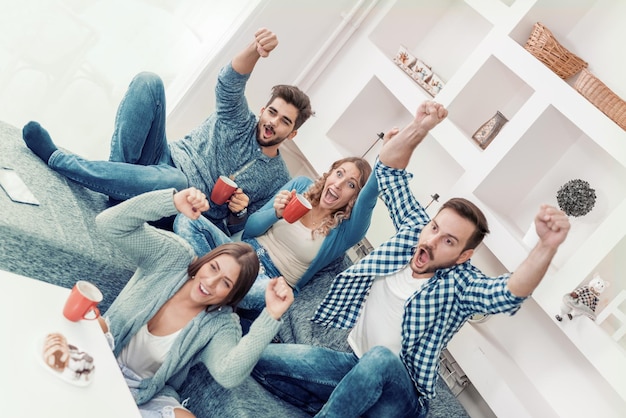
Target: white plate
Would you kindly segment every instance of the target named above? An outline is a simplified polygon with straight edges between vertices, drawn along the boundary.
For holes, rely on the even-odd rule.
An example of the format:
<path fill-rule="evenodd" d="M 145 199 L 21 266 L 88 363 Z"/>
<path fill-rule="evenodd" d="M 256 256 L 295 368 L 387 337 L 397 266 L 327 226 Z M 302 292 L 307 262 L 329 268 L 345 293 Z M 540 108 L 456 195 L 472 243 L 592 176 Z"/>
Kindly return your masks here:
<path fill-rule="evenodd" d="M 38 361 L 37 361 L 43 368 L 47 370 L 55 376 L 64 381 L 70 384 L 77 386 L 88 386 L 92 382 L 94 378 L 95 368 L 95 363 L 88 380 L 80 379 L 75 377 L 75 373 L 67 367 L 62 371 L 58 371 L 54 369 L 45 363 L 43 355 L 43 349 L 45 337 L 37 341 L 35 345 L 36 349 L 35 355 Z M 75 346 L 79 351 L 83 351 L 79 347 L 74 344 L 71 345 Z"/>

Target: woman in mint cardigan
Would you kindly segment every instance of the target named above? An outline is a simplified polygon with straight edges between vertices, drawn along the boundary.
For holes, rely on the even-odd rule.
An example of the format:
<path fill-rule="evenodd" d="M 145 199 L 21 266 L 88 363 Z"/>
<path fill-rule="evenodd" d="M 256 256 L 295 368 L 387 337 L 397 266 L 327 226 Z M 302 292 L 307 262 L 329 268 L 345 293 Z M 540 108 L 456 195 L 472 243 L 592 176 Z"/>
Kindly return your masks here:
<path fill-rule="evenodd" d="M 251 244 L 257 251 L 261 264 L 261 271 L 252 289 L 240 304 L 242 308 L 259 311 L 264 307 L 263 294 L 269 278 L 282 276 L 297 294 L 315 274 L 361 240 L 369 227 L 378 192 L 376 177 L 371 175 L 371 165 L 362 158 L 350 157 L 336 161 L 327 172 L 315 181 L 303 176 L 295 178 L 284 185 L 273 201 L 267 203 L 248 218 L 242 237 L 243 241 Z M 174 231 L 189 241 L 200 256 L 216 246 L 232 240 L 201 217 L 195 221 L 178 215 L 174 223 Z M 281 218 L 284 208 L 295 192 L 304 194 L 312 205 L 312 209 L 300 220 L 290 224 Z"/>
<path fill-rule="evenodd" d="M 172 189 L 155 191 L 143 194 L 108 209 L 97 216 L 96 223 L 99 231 L 128 255 L 138 265 L 135 273 L 114 301 L 100 322 L 143 417 L 194 417 L 181 403 L 177 392 L 192 366 L 199 363 L 204 364 L 215 380 L 226 388 L 237 386 L 249 375 L 264 349 L 277 332 L 280 318 L 293 301 L 293 292 L 282 279 L 272 281 L 266 295 L 267 306 L 243 338 L 239 319 L 233 310 L 249 289 L 258 274 L 259 260 L 250 244 L 242 243 L 225 244 L 198 258 L 187 242 L 175 234 L 152 227 L 147 223 L 179 213 L 195 219 L 209 207 L 206 198 L 198 189 L 191 188 L 178 192 Z"/>

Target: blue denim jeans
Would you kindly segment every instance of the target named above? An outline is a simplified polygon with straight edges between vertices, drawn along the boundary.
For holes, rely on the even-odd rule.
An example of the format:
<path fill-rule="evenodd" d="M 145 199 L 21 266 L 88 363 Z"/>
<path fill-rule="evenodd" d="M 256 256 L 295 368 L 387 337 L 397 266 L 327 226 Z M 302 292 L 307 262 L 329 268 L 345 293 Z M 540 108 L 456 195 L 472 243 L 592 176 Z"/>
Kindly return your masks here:
<path fill-rule="evenodd" d="M 132 81 L 118 109 L 112 138 L 109 161 L 90 161 L 76 155 L 60 150 L 55 151 L 47 163 L 52 169 L 87 188 L 107 195 L 117 200 L 124 200 L 149 191 L 170 188 L 181 190 L 188 187 L 187 177 L 173 165 L 165 133 L 165 95 L 162 81 L 157 75 L 150 73 L 140 73 Z"/>
<path fill-rule="evenodd" d="M 174 232 L 189 242 L 197 255 L 202 256 L 218 246 L 225 243 L 234 241 L 215 225 L 203 216 L 196 220 L 192 220 L 181 214 L 175 217 L 173 228 Z M 256 250 L 260 263 L 259 273 L 252 287 L 241 302 L 239 303 L 238 307 L 259 313 L 265 306 L 265 292 L 270 278 L 281 276 L 280 272 L 273 263 L 267 251 L 254 239 L 248 239 L 244 241 L 248 243 Z"/>
<path fill-rule="evenodd" d="M 417 417 L 422 418 L 428 414 L 428 400 L 419 395 L 398 355 L 383 347 L 374 347 L 359 359 L 355 354 L 336 351 L 321 347 L 293 344 L 271 344 L 265 349 L 261 358 L 252 372 L 253 377 L 273 394 L 317 417 L 355 418 L 360 417 Z"/>
<path fill-rule="evenodd" d="M 175 418 L 175 414 L 174 409 L 178 408 L 183 409 L 188 411 L 185 406 L 187 401 L 180 402 L 176 399 L 170 396 L 161 395 L 153 398 L 138 407 L 142 418 Z M 142 380 L 134 371 L 118 362 L 123 375 L 133 397 L 136 397 Z"/>

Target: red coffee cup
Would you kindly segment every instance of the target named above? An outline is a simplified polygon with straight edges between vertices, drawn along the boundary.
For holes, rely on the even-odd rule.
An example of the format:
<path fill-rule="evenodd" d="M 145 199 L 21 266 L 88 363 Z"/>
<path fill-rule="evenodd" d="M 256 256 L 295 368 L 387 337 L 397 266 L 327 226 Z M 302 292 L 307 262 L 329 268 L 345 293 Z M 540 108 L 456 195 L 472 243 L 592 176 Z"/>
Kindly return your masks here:
<path fill-rule="evenodd" d="M 97 305 L 102 301 L 103 296 L 99 289 L 92 283 L 85 281 L 78 281 L 72 289 L 63 309 L 63 315 L 70 321 L 76 322 L 82 319 L 95 319 L 99 317 L 100 313 Z M 91 314 L 91 316 L 86 315 Z"/>
<path fill-rule="evenodd" d="M 292 197 L 287 204 L 283 212 L 283 218 L 289 223 L 295 222 L 305 215 L 312 207 L 311 203 L 301 194 L 298 193 L 293 196 Z"/>
<path fill-rule="evenodd" d="M 227 176 L 220 176 L 216 182 L 212 190 L 210 200 L 219 205 L 226 203 L 237 189 L 237 184 Z"/>

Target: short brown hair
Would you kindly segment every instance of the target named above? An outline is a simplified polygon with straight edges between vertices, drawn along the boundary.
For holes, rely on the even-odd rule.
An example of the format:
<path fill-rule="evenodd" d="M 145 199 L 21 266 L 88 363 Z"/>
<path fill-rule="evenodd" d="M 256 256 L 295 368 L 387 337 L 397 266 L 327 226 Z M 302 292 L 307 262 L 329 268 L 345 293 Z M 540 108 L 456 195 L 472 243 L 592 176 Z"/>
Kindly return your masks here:
<path fill-rule="evenodd" d="M 248 292 L 256 279 L 259 272 L 259 259 L 253 247 L 247 243 L 241 242 L 233 242 L 220 245 L 203 256 L 196 259 L 188 266 L 188 274 L 190 278 L 196 275 L 199 269 L 207 263 L 221 255 L 228 255 L 234 258 L 240 266 L 240 273 L 233 287 L 226 298 L 219 304 L 207 307 L 207 311 L 212 311 L 220 308 L 223 306 L 229 306 L 236 307 Z"/>
<path fill-rule="evenodd" d="M 475 231 L 470 237 L 463 251 L 470 249 L 475 249 L 482 242 L 484 238 L 489 232 L 488 223 L 484 214 L 475 204 L 468 200 L 463 198 L 452 198 L 444 203 L 439 210 L 440 211 L 447 208 L 452 210 L 462 217 L 468 220 L 475 225 Z"/>
<path fill-rule="evenodd" d="M 290 85 L 275 85 L 271 91 L 271 96 L 265 107 L 270 105 L 277 97 L 282 99 L 287 103 L 296 107 L 298 111 L 298 115 L 294 123 L 294 130 L 296 130 L 307 120 L 314 114 L 314 111 L 312 110 L 309 97 L 302 91 L 298 87 Z"/>

